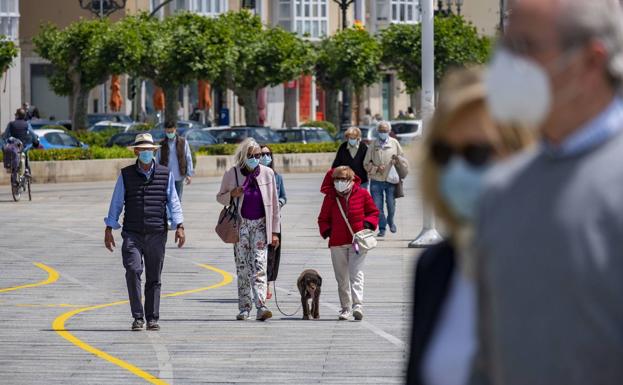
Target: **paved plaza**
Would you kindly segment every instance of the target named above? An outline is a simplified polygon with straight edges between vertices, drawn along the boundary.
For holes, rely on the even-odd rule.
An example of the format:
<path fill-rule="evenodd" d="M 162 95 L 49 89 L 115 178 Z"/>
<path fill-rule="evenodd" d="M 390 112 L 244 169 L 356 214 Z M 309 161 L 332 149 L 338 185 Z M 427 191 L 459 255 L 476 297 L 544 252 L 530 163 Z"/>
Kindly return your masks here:
<path fill-rule="evenodd" d="M 365 317 L 363 322 L 337 322 L 338 301 L 337 288 L 326 243 L 318 234 L 316 220 L 322 199 L 319 189 L 322 174 L 285 174 L 288 203 L 283 210 L 283 247 L 277 294 L 283 311 L 294 312 L 300 303 L 295 284 L 299 273 L 306 268 L 316 268 L 323 277 L 320 321 L 302 321 L 300 313 L 291 318 L 278 314 L 273 298 L 268 305 L 276 316 L 267 322 L 234 320 L 238 310 L 232 246 L 221 243 L 213 229 L 220 207 L 214 200 L 221 178 L 196 179 L 185 189 L 183 202 L 187 243 L 181 250 L 173 244 L 173 232 L 169 233 L 163 275 L 160 332 L 130 332 L 131 320 L 120 250 L 122 238 L 119 231 L 114 232 L 117 248 L 112 254 L 103 246 L 104 222 L 114 182 L 33 185 L 33 201 L 12 202 L 9 186 L 0 186 L 0 355 L 0 385 L 40 384 L 261 384 L 402 384 L 409 332 L 412 274 L 417 252 L 406 245 L 420 231 L 421 219 L 420 199 L 412 185 L 407 186 L 406 197 L 398 200 L 397 234 L 389 234 L 367 258 L 365 272 Z"/>

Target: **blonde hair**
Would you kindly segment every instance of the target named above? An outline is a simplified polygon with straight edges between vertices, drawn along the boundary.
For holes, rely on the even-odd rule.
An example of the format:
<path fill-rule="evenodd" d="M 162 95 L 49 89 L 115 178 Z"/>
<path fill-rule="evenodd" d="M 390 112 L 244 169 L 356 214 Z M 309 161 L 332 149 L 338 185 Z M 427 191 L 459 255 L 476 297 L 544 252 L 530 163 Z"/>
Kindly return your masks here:
<path fill-rule="evenodd" d="M 355 174 L 353 170 L 348 166 L 339 166 L 334 169 L 334 170 L 332 174 L 332 178 L 334 179 L 339 176 L 344 176 L 348 178 L 349 180 L 353 180 L 355 176 Z"/>
<path fill-rule="evenodd" d="M 352 135 L 354 135 L 358 138 L 361 139 L 362 135 L 361 130 L 357 127 L 354 126 L 349 128 L 345 131 L 344 136 L 345 137 Z"/>
<path fill-rule="evenodd" d="M 485 90 L 482 81 L 482 69 L 477 67 L 454 71 L 448 74 L 442 83 L 440 89 L 438 106 L 429 124 L 424 144 L 422 164 L 421 183 L 424 199 L 432 205 L 437 215 L 447 226 L 454 237 L 461 227 L 461 222 L 446 203 L 439 190 L 439 181 L 440 167 L 433 159 L 431 150 L 434 143 L 452 129 L 451 123 L 461 114 L 468 112 L 475 113 L 482 111 L 488 112 L 485 100 Z M 533 132 L 525 128 L 514 126 L 505 126 L 496 124 L 491 127 L 483 127 L 487 136 L 500 138 L 493 145 L 497 152 L 504 155 L 514 153 L 526 148 L 533 142 Z"/>
<path fill-rule="evenodd" d="M 235 165 L 242 168 L 245 164 L 249 151 L 257 148 L 261 150 L 260 145 L 252 138 L 248 138 L 240 143 L 235 153 Z"/>

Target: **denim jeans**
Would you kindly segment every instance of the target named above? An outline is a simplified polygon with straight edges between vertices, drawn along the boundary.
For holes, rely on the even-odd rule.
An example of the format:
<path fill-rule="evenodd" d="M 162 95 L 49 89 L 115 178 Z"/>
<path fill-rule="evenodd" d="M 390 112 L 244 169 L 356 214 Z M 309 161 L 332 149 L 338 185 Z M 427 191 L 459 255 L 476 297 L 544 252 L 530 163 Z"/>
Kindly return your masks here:
<path fill-rule="evenodd" d="M 183 179 L 179 181 L 175 181 L 175 188 L 180 202 L 181 204 L 183 191 L 184 185 L 184 179 Z"/>
<path fill-rule="evenodd" d="M 376 206 L 380 210 L 379 221 L 379 232 L 385 232 L 387 225 L 394 226 L 395 204 L 395 199 L 394 195 L 395 191 L 395 185 L 388 182 L 383 182 L 372 180 L 370 186 L 371 194 Z M 385 215 L 384 206 L 386 201 L 387 207 L 387 215 Z"/>

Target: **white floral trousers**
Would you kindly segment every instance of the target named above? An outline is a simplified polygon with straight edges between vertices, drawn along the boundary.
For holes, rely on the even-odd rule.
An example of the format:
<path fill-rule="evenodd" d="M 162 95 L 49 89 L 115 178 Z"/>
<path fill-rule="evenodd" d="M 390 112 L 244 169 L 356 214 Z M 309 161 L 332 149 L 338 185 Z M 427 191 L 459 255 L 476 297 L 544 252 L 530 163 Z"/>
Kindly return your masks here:
<path fill-rule="evenodd" d="M 240 237 L 239 242 L 235 244 L 234 250 L 238 282 L 238 291 L 239 307 L 240 311 L 246 310 L 250 311 L 254 302 L 257 309 L 265 305 L 267 286 L 267 254 L 266 227 L 264 218 L 257 220 L 250 220 L 242 218 L 240 228 Z"/>

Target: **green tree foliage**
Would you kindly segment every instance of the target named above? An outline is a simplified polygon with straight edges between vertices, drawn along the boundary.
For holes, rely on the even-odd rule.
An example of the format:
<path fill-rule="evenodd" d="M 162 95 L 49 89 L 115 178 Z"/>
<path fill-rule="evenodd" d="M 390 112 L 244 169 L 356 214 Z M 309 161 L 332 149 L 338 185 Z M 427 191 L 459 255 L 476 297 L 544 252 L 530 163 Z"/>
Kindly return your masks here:
<path fill-rule="evenodd" d="M 491 41 L 489 37 L 479 35 L 476 27 L 461 16 L 454 15 L 447 17 L 435 17 L 434 24 L 435 78 L 437 83 L 450 68 L 483 63 L 489 58 L 491 51 Z M 399 78 L 405 83 L 407 90 L 411 94 L 421 88 L 421 24 L 393 24 L 380 32 L 380 38 L 383 51 L 383 62 L 391 68 L 396 70 Z"/>
<path fill-rule="evenodd" d="M 124 73 L 128 70 L 137 66 L 146 49 L 137 38 L 135 32 L 110 23 L 106 20 L 82 20 L 73 23 L 63 30 L 51 24 L 43 26 L 39 34 L 34 38 L 35 50 L 41 57 L 50 61 L 54 66 L 54 72 L 50 80 L 51 85 L 56 94 L 69 96 L 73 127 L 80 129 L 86 128 L 87 95 L 92 88 L 104 82 L 110 75 Z"/>
<path fill-rule="evenodd" d="M 378 41 L 365 30 L 358 28 L 349 28 L 338 32 L 332 36 L 324 39 L 317 48 L 317 58 L 315 66 L 316 81 L 327 93 L 327 119 L 336 125 L 339 125 L 337 91 L 345 87 L 352 87 L 357 91 L 364 87 L 374 83 L 379 79 L 382 54 L 382 50 Z"/>
<path fill-rule="evenodd" d="M 260 18 L 244 10 L 239 12 L 230 12 L 219 16 L 218 21 L 234 42 L 231 53 L 233 60 L 233 65 L 223 67 L 220 79 L 221 84 L 233 90 L 245 108 L 245 116 L 247 124 L 259 124 L 256 94 L 259 89 L 269 86 L 275 86 L 309 72 L 313 65 L 313 51 L 310 43 L 297 37 L 297 36 L 278 27 L 268 28 L 262 25 Z"/>
<path fill-rule="evenodd" d="M 228 33 L 223 32 L 222 25 L 215 20 L 193 13 L 183 12 L 167 18 L 162 22 L 144 14 L 124 18 L 119 24 L 130 30 L 134 30 L 140 42 L 149 48 L 142 57 L 138 65 L 130 69 L 129 73 L 133 75 L 151 79 L 164 90 L 166 103 L 164 116 L 168 119 L 175 119 L 177 111 L 177 88 L 197 79 L 204 79 L 214 83 L 221 74 L 222 68 L 231 66 L 233 62 L 231 54 L 232 41 Z"/>
<path fill-rule="evenodd" d="M 18 49 L 15 43 L 11 40 L 10 40 L 5 36 L 0 36 L 0 72 L 4 73 L 12 64 L 14 59 L 18 56 Z"/>

